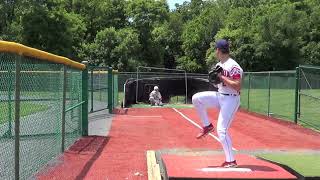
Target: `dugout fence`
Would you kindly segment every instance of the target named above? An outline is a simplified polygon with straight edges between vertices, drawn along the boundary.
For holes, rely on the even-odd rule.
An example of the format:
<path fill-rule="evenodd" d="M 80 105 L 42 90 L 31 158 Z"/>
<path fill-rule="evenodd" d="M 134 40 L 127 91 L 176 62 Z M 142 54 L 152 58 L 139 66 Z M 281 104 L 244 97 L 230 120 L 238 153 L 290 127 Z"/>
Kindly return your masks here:
<path fill-rule="evenodd" d="M 88 107 L 87 103 L 88 91 L 88 74 L 85 64 L 78 63 L 67 58 L 55 55 L 15 43 L 10 42 L 0 41 L 0 160 L 0 175 L 1 179 L 27 179 L 34 175 L 42 167 L 70 146 L 82 135 L 88 135 Z"/>

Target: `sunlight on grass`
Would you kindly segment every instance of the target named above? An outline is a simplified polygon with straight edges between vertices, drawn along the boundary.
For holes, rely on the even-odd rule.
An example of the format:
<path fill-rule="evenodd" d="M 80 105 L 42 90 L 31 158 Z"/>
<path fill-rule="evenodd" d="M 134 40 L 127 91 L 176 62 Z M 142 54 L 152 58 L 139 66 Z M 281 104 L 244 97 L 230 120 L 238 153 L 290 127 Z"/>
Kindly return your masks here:
<path fill-rule="evenodd" d="M 43 111 L 45 111 L 50 107 L 46 106 L 48 105 L 40 104 L 25 102 L 21 102 L 21 108 L 20 115 L 21 117 L 26 116 Z M 6 102 L 1 102 L 0 105 L 0 112 L 1 110 L 0 117 L 0 124 L 1 124 L 8 121 L 9 117 L 9 104 Z M 11 105 L 12 121 L 14 118 L 14 102 L 12 102 Z"/>
<path fill-rule="evenodd" d="M 274 153 L 269 153 L 267 154 L 262 154 L 258 155 L 258 156 L 268 160 L 282 164 L 287 166 L 291 168 L 300 174 L 306 177 L 319 177 L 320 175 L 320 155 L 317 153 L 314 154 L 310 153 L 311 154 L 305 153 L 278 153 L 280 154 Z"/>

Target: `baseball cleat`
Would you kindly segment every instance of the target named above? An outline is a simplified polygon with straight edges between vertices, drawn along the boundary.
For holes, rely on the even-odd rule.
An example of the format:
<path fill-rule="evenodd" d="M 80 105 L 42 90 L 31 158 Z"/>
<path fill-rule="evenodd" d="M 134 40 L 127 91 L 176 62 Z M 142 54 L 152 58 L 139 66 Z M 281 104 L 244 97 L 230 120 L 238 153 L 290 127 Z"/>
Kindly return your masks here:
<path fill-rule="evenodd" d="M 236 162 L 236 160 L 229 162 L 224 162 L 221 166 L 221 167 L 228 168 L 234 168 L 238 166 Z"/>
<path fill-rule="evenodd" d="M 204 127 L 203 127 L 202 131 L 196 136 L 197 139 L 201 138 L 207 135 L 214 130 L 214 128 L 212 124 L 209 125 Z"/>

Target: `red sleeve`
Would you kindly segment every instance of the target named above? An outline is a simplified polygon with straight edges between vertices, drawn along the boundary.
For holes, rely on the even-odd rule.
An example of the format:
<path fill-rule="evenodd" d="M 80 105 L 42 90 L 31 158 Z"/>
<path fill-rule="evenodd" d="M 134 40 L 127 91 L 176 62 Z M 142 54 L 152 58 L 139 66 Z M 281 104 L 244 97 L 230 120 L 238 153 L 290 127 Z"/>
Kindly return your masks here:
<path fill-rule="evenodd" d="M 241 79 L 241 73 L 242 75 L 240 68 L 239 68 L 235 66 L 235 67 L 232 68 L 230 74 L 231 78 L 234 79 Z"/>

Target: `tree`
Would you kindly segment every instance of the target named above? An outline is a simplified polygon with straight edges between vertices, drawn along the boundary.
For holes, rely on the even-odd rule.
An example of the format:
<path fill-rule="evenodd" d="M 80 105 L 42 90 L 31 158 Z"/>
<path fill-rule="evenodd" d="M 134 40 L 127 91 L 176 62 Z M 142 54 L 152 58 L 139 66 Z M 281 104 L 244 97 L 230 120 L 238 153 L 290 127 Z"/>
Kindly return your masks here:
<path fill-rule="evenodd" d="M 259 33 L 255 36 L 254 44 L 256 48 L 255 57 L 261 62 L 265 62 L 264 70 L 279 70 L 294 69 L 298 64 L 302 62 L 300 51 L 301 45 L 303 44 L 302 37 L 308 26 L 308 21 L 306 13 L 302 11 L 296 10 L 296 6 L 292 3 L 286 1 L 281 2 L 262 6 L 259 9 L 260 13 L 258 17 L 255 22 Z"/>
<path fill-rule="evenodd" d="M 221 9 L 219 9 L 215 4 L 211 4 L 213 5 L 207 7 L 198 17 L 188 22 L 185 27 L 182 36 L 182 48 L 186 57 L 181 57 L 178 61 L 179 66 L 189 71 L 196 72 L 207 72 L 208 68 L 207 69 L 206 58 L 207 51 L 210 47 L 210 43 L 218 31 L 222 26 L 222 19 L 224 15 Z M 188 67 L 192 67 L 192 69 L 187 69 Z M 189 66 L 188 63 L 192 63 Z"/>
<path fill-rule="evenodd" d="M 84 45 L 85 52 L 82 54 L 88 54 L 86 58 L 89 62 L 91 64 L 99 66 L 100 65 L 111 66 L 115 69 L 118 69 L 122 71 L 127 70 L 134 70 L 139 64 L 137 62 L 139 58 L 140 46 L 139 42 L 138 35 L 132 28 L 128 28 L 117 30 L 113 27 L 107 28 L 97 33 L 96 37 L 93 43 L 87 44 Z"/>
<path fill-rule="evenodd" d="M 304 42 L 301 49 L 301 53 L 305 64 L 314 65 L 320 65 L 320 6 L 317 0 L 308 0 L 306 1 L 305 2 L 305 9 L 309 16 L 308 17 L 309 26 L 308 27 L 308 31 L 305 31 L 305 33 L 303 37 Z"/>
<path fill-rule="evenodd" d="M 87 29 L 86 34 L 86 39 L 88 42 L 92 42 L 98 32 L 106 28 L 110 27 L 114 27 L 117 29 L 123 28 L 127 26 L 127 17 L 125 13 L 125 1 L 113 0 L 103 0 L 105 1 L 97 0 L 89 0 L 91 1 L 83 0 L 74 0 L 72 1 L 65 1 L 65 5 L 69 12 L 73 12 L 82 16 L 86 25 Z"/>
<path fill-rule="evenodd" d="M 23 29 L 22 34 L 22 40 L 24 44 L 43 50 L 53 53 L 73 58 L 77 56 L 75 51 L 79 48 L 84 35 L 86 29 L 81 17 L 73 13 L 68 13 L 63 10 L 55 10 L 49 11 L 46 7 L 39 7 L 35 8 L 24 16 L 22 18 L 22 22 L 21 22 Z"/>
<path fill-rule="evenodd" d="M 139 42 L 139 36 L 137 32 L 134 29 L 130 28 L 123 28 L 125 29 L 121 29 L 118 31 L 119 43 L 115 48 L 113 51 L 114 55 L 114 56 L 118 57 L 116 66 L 118 70 L 123 71 L 135 71 L 136 69 L 139 65 L 143 65 L 140 61 L 139 63 L 140 57 L 141 59 L 140 54 L 141 46 Z"/>
<path fill-rule="evenodd" d="M 221 39 L 225 39 L 229 40 L 232 58 L 233 56 L 241 66 L 246 70 L 258 69 L 257 64 L 256 66 L 257 61 L 254 57 L 255 53 L 255 49 L 253 44 L 254 40 L 254 36 L 253 36 L 255 29 L 252 22 L 255 17 L 254 12 L 252 8 L 242 7 L 231 9 L 225 19 L 225 27 L 220 29 L 216 36 L 215 35 L 215 40 Z M 213 55 L 214 41 L 211 44 L 211 53 L 208 53 L 207 64 L 209 64 L 212 62 L 217 61 Z"/>
<path fill-rule="evenodd" d="M 130 26 L 136 29 L 139 33 L 139 41 L 142 47 L 141 52 L 141 56 L 143 61 L 147 63 L 147 65 L 153 65 L 153 66 L 157 65 L 162 64 L 161 58 L 161 53 L 152 40 L 152 32 L 154 28 L 160 24 L 164 23 L 168 18 L 169 9 L 167 4 L 165 0 L 153 1 L 155 0 L 128 0 L 128 5 L 126 9 L 130 24 Z"/>
<path fill-rule="evenodd" d="M 201 0 L 191 0 L 190 2 L 186 1 L 181 5 L 177 4 L 176 5 L 176 11 L 175 9 L 173 13 L 178 13 L 181 15 L 183 22 L 184 23 L 185 23 L 195 18 L 201 14 L 201 13 L 205 8 L 206 4 L 210 4 L 205 1 Z"/>

